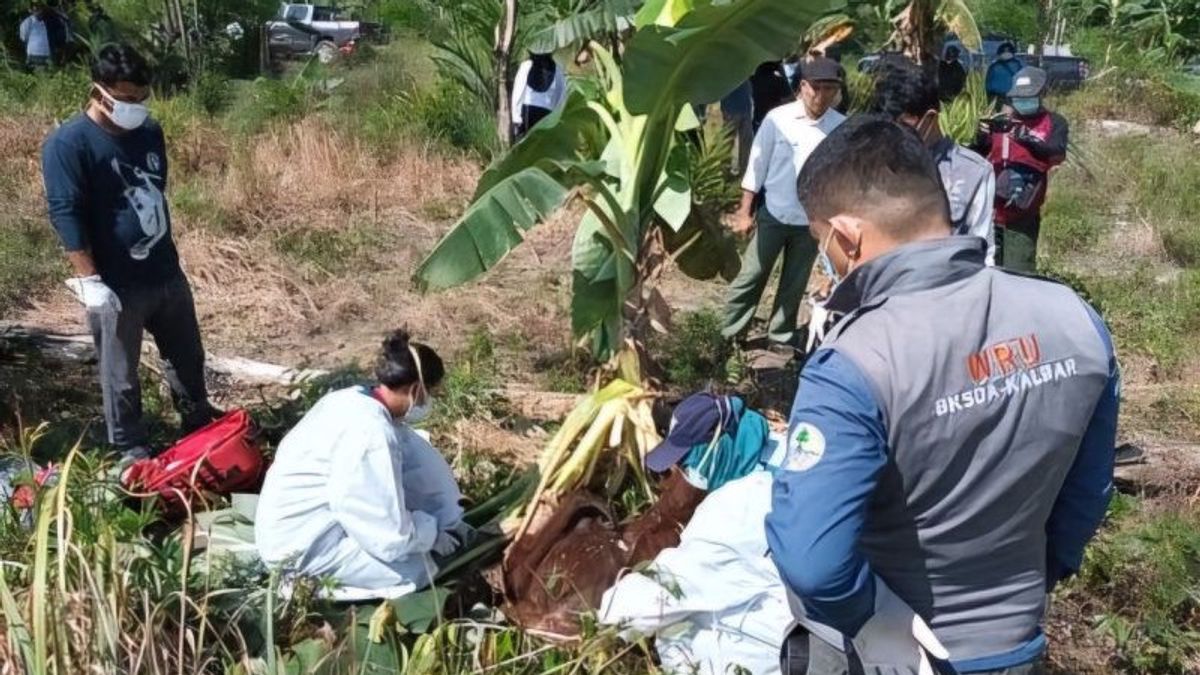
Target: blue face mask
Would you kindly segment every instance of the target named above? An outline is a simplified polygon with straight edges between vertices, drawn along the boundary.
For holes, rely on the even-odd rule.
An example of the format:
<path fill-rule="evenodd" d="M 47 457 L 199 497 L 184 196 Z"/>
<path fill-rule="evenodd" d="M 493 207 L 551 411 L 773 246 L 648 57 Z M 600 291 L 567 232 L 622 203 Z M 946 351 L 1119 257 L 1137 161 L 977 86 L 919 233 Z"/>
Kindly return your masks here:
<path fill-rule="evenodd" d="M 820 246 L 818 252 L 818 260 L 824 275 L 829 278 L 834 286 L 840 283 L 842 279 L 841 275 L 837 271 L 828 255 L 827 250 L 833 234 L 832 226 L 824 241 Z"/>
<path fill-rule="evenodd" d="M 1036 97 L 1015 97 L 1011 99 L 1011 104 L 1014 110 L 1020 115 L 1025 116 L 1032 115 L 1038 112 L 1041 107 L 1040 102 L 1040 98 Z"/>

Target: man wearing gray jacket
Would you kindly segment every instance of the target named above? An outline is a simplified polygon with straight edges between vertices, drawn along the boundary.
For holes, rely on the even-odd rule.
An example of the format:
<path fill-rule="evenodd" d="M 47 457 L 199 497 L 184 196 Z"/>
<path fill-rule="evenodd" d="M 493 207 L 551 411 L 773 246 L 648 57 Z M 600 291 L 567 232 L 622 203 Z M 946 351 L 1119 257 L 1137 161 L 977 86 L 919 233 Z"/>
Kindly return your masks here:
<path fill-rule="evenodd" d="M 940 124 L 941 101 L 937 82 L 932 75 L 912 64 L 890 64 L 876 81 L 873 109 L 915 129 L 933 156 L 949 202 L 953 234 L 983 237 L 988 242 L 987 265 L 994 265 L 995 237 L 993 220 L 995 185 L 995 175 L 990 163 L 979 154 L 957 143 L 943 133 Z"/>
<path fill-rule="evenodd" d="M 940 672 L 1040 674 L 1046 641 L 1041 627 L 1048 590 L 1080 568 L 1084 548 L 1100 524 L 1111 494 L 1120 379 L 1109 333 L 1097 313 L 1066 286 L 985 266 L 985 241 L 971 236 L 951 237 L 950 211 L 935 163 L 912 130 L 881 116 L 861 116 L 842 125 L 812 154 L 799 176 L 799 189 L 823 263 L 836 283 L 828 305 L 843 316 L 804 368 L 790 420 L 787 458 L 774 480 L 772 510 L 766 520 L 770 550 L 801 615 L 854 638 L 887 618 L 881 607 L 889 589 L 928 624 L 944 650 Z M 855 650 L 811 638 L 805 651 L 810 674 L 856 672 Z M 908 658 L 887 672 L 919 673 L 921 658 Z"/>

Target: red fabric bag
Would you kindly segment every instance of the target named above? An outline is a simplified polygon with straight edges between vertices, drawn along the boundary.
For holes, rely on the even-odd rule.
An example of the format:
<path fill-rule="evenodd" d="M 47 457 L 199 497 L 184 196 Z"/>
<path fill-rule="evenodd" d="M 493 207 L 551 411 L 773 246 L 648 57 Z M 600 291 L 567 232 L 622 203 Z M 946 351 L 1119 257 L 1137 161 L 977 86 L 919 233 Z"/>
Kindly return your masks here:
<path fill-rule="evenodd" d="M 182 511 L 204 493 L 228 493 L 257 490 L 260 486 L 266 463 L 253 437 L 253 424 L 246 410 L 235 409 L 217 420 L 185 437 L 172 447 L 156 457 L 135 462 L 122 474 L 121 481 L 127 490 L 138 493 L 157 493 L 168 511 Z"/>

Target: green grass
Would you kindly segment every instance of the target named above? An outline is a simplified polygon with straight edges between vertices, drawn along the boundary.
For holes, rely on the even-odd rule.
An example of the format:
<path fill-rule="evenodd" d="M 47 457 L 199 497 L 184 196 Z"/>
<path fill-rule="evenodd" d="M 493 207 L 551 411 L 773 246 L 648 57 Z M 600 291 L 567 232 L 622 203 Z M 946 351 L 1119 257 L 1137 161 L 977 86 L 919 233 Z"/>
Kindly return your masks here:
<path fill-rule="evenodd" d="M 30 74 L 6 66 L 0 61 L 0 113 L 12 115 L 33 115 L 46 116 L 59 120 L 65 119 L 81 109 L 87 97 L 90 85 L 90 75 L 82 67 L 71 67 L 44 73 Z"/>
<path fill-rule="evenodd" d="M 285 256 L 309 271 L 326 276 L 337 276 L 349 273 L 357 266 L 369 263 L 382 243 L 382 233 L 372 226 L 362 223 L 350 223 L 345 229 L 335 230 L 298 228 L 285 231 L 274 239 L 274 248 Z"/>
<path fill-rule="evenodd" d="M 16 219 L 0 223 L 0 317 L 6 317 L 15 308 L 21 305 L 38 292 L 46 288 L 59 278 L 66 278 L 67 270 L 61 259 L 61 255 L 55 235 L 47 223 Z"/>
<path fill-rule="evenodd" d="M 1158 368 L 1158 376 L 1169 378 L 1183 374 L 1185 366 L 1200 355 L 1195 335 L 1200 329 L 1200 232 L 1195 223 L 1195 214 L 1200 211 L 1200 195 L 1194 186 L 1200 183 L 1200 170 L 1193 158 L 1194 149 L 1180 137 L 1169 134 L 1101 139 L 1077 129 L 1071 162 L 1051 175 L 1050 198 L 1044 211 L 1040 268 L 1053 276 L 1067 279 L 1099 308 L 1113 328 L 1119 348 L 1149 357 Z M 1140 242 L 1156 235 L 1161 242 L 1162 254 L 1153 253 L 1154 241 L 1142 242 L 1142 256 L 1122 249 L 1135 236 Z"/>
<path fill-rule="evenodd" d="M 1110 509 L 1111 524 L 1087 550 L 1084 567 L 1073 587 L 1085 589 L 1099 604 L 1097 630 L 1115 643 L 1122 671 L 1156 673 L 1190 673 L 1200 655 L 1200 509 L 1185 504 L 1177 508 L 1148 510 L 1131 497 L 1118 497 Z"/>

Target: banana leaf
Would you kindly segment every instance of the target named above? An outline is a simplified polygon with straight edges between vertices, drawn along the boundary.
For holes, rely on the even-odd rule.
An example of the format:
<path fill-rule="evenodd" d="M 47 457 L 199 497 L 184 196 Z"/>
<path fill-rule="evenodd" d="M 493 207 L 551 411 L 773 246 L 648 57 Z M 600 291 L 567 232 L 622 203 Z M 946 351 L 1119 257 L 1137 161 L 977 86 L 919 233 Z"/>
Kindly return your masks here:
<path fill-rule="evenodd" d="M 699 6 L 681 17 L 674 26 L 655 24 L 640 28 L 629 42 L 625 57 L 624 99 L 629 112 L 654 116 L 655 109 L 663 106 L 673 109 L 681 103 L 703 104 L 719 100 L 746 79 L 760 63 L 779 58 L 795 46 L 809 24 L 823 15 L 845 4 L 842 0 L 739 0 L 730 3 Z"/>
<path fill-rule="evenodd" d="M 948 30 L 956 34 L 966 47 L 974 51 L 982 51 L 982 37 L 968 3 L 964 0 L 941 0 L 936 13 L 937 20 L 946 26 Z"/>
<path fill-rule="evenodd" d="M 506 153 L 495 161 L 481 177 L 472 200 L 476 200 L 503 180 L 544 160 L 568 162 L 591 150 L 598 150 L 603 140 L 604 128 L 595 111 L 588 107 L 588 101 L 594 98 L 585 91 L 584 86 L 572 83 L 564 104 L 539 122 Z"/>
<path fill-rule="evenodd" d="M 416 271 L 415 282 L 421 290 L 449 288 L 470 281 L 487 271 L 524 240 L 524 233 L 558 209 L 570 194 L 570 188 L 552 177 L 542 168 L 530 167 L 508 176 L 475 200 L 462 217 L 435 247 Z"/>
<path fill-rule="evenodd" d="M 633 17 L 642 3 L 638 0 L 600 0 L 595 6 L 555 22 L 539 31 L 531 37 L 529 43 L 532 50 L 540 52 L 552 52 L 569 47 L 578 47 L 592 40 L 600 40 L 613 33 L 620 33 L 633 27 Z"/>
<path fill-rule="evenodd" d="M 648 0 L 636 14 L 635 23 L 640 28 L 652 24 L 673 25 L 697 4 L 694 0 Z"/>
<path fill-rule="evenodd" d="M 687 147 L 684 143 L 676 142 L 670 151 L 666 166 L 660 179 L 654 206 L 655 213 L 674 231 L 679 231 L 684 225 L 691 211 L 692 193 L 690 179 L 690 171 Z"/>

